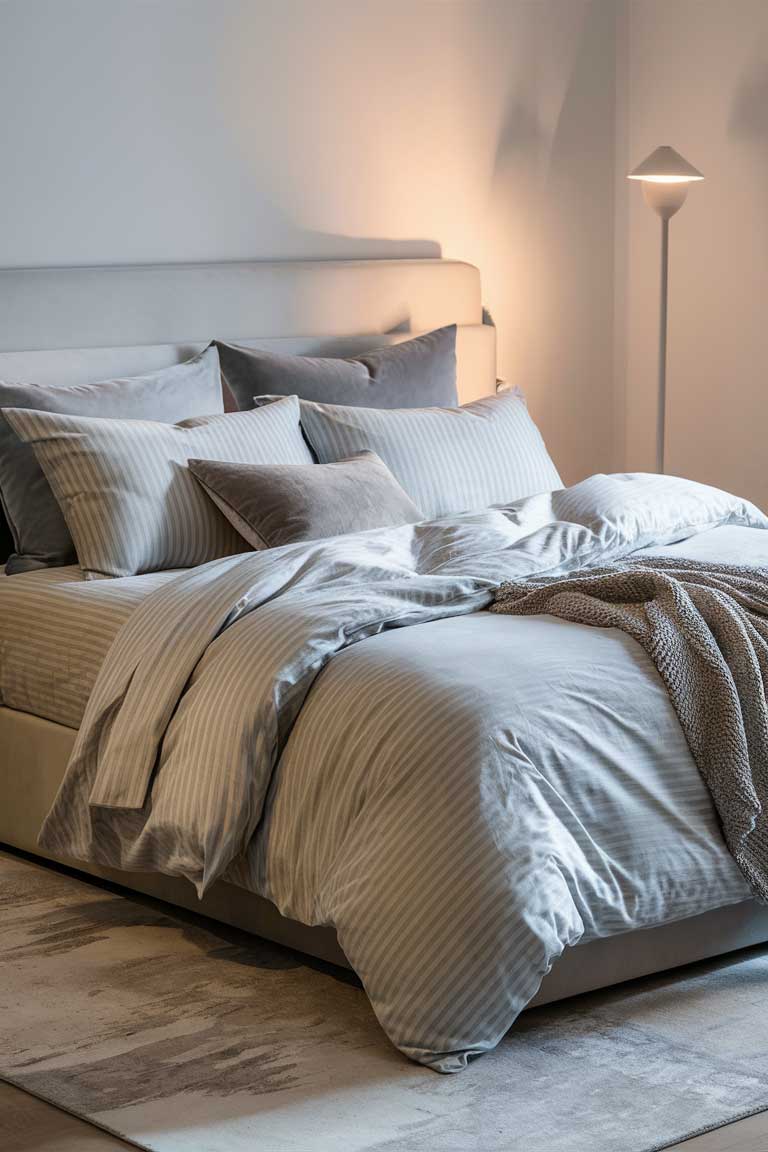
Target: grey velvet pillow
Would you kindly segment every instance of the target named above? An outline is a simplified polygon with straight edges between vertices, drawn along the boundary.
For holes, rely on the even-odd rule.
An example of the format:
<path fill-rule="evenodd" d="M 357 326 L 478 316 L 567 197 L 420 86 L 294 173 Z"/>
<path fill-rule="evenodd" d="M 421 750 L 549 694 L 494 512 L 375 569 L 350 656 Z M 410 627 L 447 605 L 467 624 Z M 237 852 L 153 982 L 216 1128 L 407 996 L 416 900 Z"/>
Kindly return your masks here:
<path fill-rule="evenodd" d="M 76 416 L 153 420 L 173 424 L 185 419 L 223 413 L 223 403 L 217 349 L 210 347 L 189 361 L 140 377 L 117 379 L 74 386 L 62 386 L 0 381 L 0 408 L 17 408 Z M 13 551 L 5 567 L 8 574 L 76 562 L 75 548 L 67 524 L 31 445 L 20 439 L 0 410 L 0 498 L 13 540 Z"/>
<path fill-rule="evenodd" d="M 423 516 L 378 456 L 370 452 L 363 452 L 349 459 L 325 465 L 249 465 L 210 460 L 189 459 L 188 467 L 205 491 L 236 530 L 253 548 L 260 549 L 372 529 L 397 526 L 422 520 Z"/>
<path fill-rule="evenodd" d="M 418 337 L 353 358 L 344 359 L 279 354 L 216 341 L 223 376 L 240 410 L 251 409 L 254 395 L 297 395 L 302 399 L 322 403 L 379 408 L 454 406 L 458 403 L 456 385 L 456 325 L 450 325 Z"/>

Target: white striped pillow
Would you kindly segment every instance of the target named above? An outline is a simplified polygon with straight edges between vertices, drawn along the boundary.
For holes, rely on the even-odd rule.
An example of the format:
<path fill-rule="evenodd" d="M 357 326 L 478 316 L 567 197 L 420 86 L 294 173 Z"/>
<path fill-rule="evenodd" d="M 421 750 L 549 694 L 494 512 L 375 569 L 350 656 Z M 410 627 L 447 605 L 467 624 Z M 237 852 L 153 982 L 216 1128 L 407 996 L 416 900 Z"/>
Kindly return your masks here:
<path fill-rule="evenodd" d="M 393 409 L 381 410 L 301 402 L 301 424 L 321 464 L 336 461 L 365 450 L 378 454 L 428 520 L 459 512 L 480 510 L 495 504 L 506 504 L 529 495 L 562 487 L 562 482 L 520 393 L 502 393 L 456 408 Z"/>
<path fill-rule="evenodd" d="M 306 464 L 314 462 L 300 430 L 298 399 L 290 397 L 253 411 L 191 418 L 175 425 L 147 421 L 61 415 L 25 409 L 2 409 L 4 417 L 22 440 L 31 444 L 66 520 L 85 576 L 125 576 L 143 572 L 193 566 L 245 550 L 244 542 L 197 483 L 185 464 L 189 458 L 225 460 L 243 464 Z"/>

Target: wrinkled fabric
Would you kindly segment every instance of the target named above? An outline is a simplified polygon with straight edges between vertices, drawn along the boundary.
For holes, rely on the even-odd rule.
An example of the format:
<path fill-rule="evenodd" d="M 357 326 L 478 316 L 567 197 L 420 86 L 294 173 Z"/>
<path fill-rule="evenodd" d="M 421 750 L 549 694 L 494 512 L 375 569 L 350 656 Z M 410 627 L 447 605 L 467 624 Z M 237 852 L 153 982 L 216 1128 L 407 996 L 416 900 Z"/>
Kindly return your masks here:
<path fill-rule="evenodd" d="M 489 611 L 513 615 L 547 614 L 582 625 L 624 630 L 646 649 L 664 682 L 694 759 L 714 799 L 731 852 L 760 901 L 768 901 L 768 708 L 765 697 L 768 678 L 768 569 L 658 557 L 643 558 L 578 577 L 502 584 Z"/>
<path fill-rule="evenodd" d="M 346 763 L 348 786 L 336 779 L 339 800 L 321 821 L 305 808 L 298 841 L 289 815 L 277 821 L 282 783 L 304 774 L 296 795 L 310 795 L 323 778 L 312 750 L 286 772 L 287 742 L 319 691 L 308 695 L 321 670 L 323 683 L 370 643 L 373 650 L 406 628 L 417 647 L 439 657 L 438 629 L 450 640 L 475 619 L 502 631 L 514 622 L 483 613 L 502 581 L 561 574 L 621 559 L 641 547 L 672 545 L 723 524 L 765 530 L 768 521 L 754 506 L 713 489 L 672 478 L 633 475 L 593 478 L 574 487 L 487 512 L 223 559 L 187 573 L 148 597 L 120 631 L 93 690 L 64 783 L 40 836 L 46 850 L 127 869 L 156 870 L 188 877 L 201 893 L 223 874 L 273 898 L 283 912 L 311 923 L 332 923 L 389 1037 L 406 1054 L 441 1071 L 455 1071 L 499 1041 L 563 949 L 582 938 L 660 922 L 745 898 L 749 891 L 719 838 L 710 802 L 692 765 L 677 796 L 655 804 L 653 818 L 692 846 L 677 854 L 652 840 L 658 859 L 642 861 L 643 839 L 617 825 L 616 843 L 596 842 L 589 830 L 596 810 L 608 803 L 619 821 L 626 804 L 623 776 L 565 772 L 569 739 L 558 745 L 559 774 L 538 767 L 520 715 L 515 729 L 491 706 L 504 675 L 468 694 L 456 691 L 445 672 L 446 692 L 427 712 L 381 728 L 368 716 Z M 315 742 L 350 720 L 347 692 L 334 712 L 316 717 Z M 381 683 L 408 676 L 408 662 L 394 660 Z M 297 848 L 292 856 L 272 852 L 283 833 Z M 503 668 L 511 683 L 525 671 L 517 658 Z M 431 731 L 416 759 L 409 754 L 422 729 Z M 559 703 L 556 692 L 547 702 L 556 729 Z M 563 656 L 549 664 L 550 679 L 563 673 Z M 650 868 L 660 869 L 656 886 L 645 881 Z M 487 664 L 499 657 L 499 645 L 490 645 Z M 483 654 L 474 668 L 482 684 Z M 626 858 L 625 840 L 639 855 Z"/>

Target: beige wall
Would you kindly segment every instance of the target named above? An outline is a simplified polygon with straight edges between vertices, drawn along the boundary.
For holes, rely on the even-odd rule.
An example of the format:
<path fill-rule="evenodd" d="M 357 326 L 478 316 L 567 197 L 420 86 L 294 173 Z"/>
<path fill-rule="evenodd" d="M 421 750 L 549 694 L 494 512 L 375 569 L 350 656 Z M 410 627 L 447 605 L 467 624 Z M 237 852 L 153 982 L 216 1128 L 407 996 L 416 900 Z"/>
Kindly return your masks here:
<path fill-rule="evenodd" d="M 623 175 L 658 143 L 671 142 L 707 174 L 671 225 L 668 463 L 672 470 L 746 493 L 768 506 L 768 471 L 763 466 L 768 208 L 768 0 L 109 0 L 4 0 L 0 5 L 0 221 L 0 266 L 253 258 L 431 256 L 463 258 L 481 267 L 487 304 L 498 326 L 500 373 L 523 387 L 567 481 L 600 469 L 653 467 L 658 281 L 658 221 Z"/>
<path fill-rule="evenodd" d="M 626 125 L 618 124 L 620 169 L 638 162 L 659 143 L 670 143 L 706 174 L 705 183 L 692 187 L 687 202 L 670 224 L 669 402 L 668 470 L 742 493 L 768 508 L 768 466 L 765 448 L 768 402 L 768 1 L 758 0 L 630 0 L 625 41 L 619 40 L 619 53 L 627 52 Z M 625 415 L 626 461 L 630 468 L 652 467 L 656 370 L 659 221 L 645 206 L 639 189 L 621 180 L 617 203 L 617 233 L 626 224 L 626 267 L 618 267 L 618 319 L 626 318 L 626 343 L 617 337 L 618 410 L 621 406 L 622 357 L 626 367 Z M 626 297 L 620 279 L 626 273 Z"/>
<path fill-rule="evenodd" d="M 612 337 L 615 0 L 108 0 L 3 0 L 0 4 L 0 151 L 0 266 L 255 258 L 444 256 L 466 259 L 481 267 L 487 304 L 498 326 L 500 371 L 525 389 L 562 471 L 569 481 L 612 463 Z"/>

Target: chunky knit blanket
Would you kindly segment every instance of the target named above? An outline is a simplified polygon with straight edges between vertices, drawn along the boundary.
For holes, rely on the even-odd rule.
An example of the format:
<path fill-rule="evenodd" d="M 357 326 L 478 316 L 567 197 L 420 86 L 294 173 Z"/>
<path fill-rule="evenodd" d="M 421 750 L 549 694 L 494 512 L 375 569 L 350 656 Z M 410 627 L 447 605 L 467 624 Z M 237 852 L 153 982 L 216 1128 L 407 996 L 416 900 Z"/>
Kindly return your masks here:
<path fill-rule="evenodd" d="M 768 681 L 768 570 L 656 557 L 627 561 L 570 577 L 502 583 L 497 590 L 491 612 L 519 615 L 549 614 L 569 621 L 597 627 L 621 629 L 638 641 L 649 655 L 664 682 L 698 768 L 712 796 L 729 849 L 759 899 L 768 903 L 768 709 L 765 698 Z"/>

